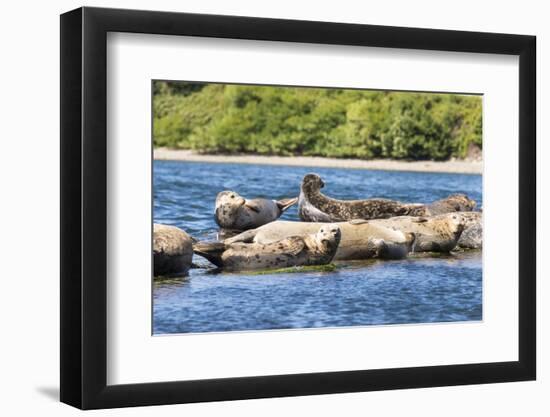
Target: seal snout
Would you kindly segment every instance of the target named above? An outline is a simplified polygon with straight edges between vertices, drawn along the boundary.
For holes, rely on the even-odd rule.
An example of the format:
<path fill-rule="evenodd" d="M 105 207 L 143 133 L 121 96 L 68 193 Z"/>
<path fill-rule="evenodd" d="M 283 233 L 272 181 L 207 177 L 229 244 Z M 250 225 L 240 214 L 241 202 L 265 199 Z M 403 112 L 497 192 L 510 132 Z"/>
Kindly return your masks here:
<path fill-rule="evenodd" d="M 339 243 L 341 238 L 341 230 L 336 224 L 332 224 L 322 226 L 319 230 L 320 239 L 321 243 L 329 244 L 333 242 Z"/>

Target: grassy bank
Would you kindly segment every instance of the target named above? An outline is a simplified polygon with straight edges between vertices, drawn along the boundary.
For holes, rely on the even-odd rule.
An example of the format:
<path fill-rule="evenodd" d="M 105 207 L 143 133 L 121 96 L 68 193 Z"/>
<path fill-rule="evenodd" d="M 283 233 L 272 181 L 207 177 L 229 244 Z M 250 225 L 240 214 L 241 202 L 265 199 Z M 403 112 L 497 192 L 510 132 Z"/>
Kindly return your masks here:
<path fill-rule="evenodd" d="M 470 151 L 482 149 L 481 134 L 482 128 L 481 97 L 451 94 L 414 93 L 337 89 L 254 86 L 155 81 L 154 85 L 153 114 L 154 146 L 193 150 L 202 153 L 313 156 L 340 158 L 419 160 L 446 160 L 452 157 L 464 158 Z"/>

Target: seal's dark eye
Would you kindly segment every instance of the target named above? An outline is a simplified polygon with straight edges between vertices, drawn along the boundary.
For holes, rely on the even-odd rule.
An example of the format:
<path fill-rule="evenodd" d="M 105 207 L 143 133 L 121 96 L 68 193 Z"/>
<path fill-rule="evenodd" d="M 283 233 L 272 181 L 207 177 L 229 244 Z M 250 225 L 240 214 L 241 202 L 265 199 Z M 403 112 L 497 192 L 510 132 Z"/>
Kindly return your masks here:
<path fill-rule="evenodd" d="M 231 198 L 235 198 L 235 195 L 231 195 Z"/>

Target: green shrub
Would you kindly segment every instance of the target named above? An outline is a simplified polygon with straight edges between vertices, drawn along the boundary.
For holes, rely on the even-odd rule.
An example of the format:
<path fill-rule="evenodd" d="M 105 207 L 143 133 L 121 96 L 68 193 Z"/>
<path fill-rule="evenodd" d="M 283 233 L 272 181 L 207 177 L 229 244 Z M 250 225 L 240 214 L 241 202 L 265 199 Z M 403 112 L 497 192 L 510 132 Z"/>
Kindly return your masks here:
<path fill-rule="evenodd" d="M 207 153 L 252 153 L 270 155 L 310 155 L 334 157 L 385 158 L 420 160 L 425 159 L 443 160 L 453 157 L 465 157 L 471 143 L 482 148 L 482 99 L 477 96 L 446 94 L 391 92 L 380 91 L 209 84 L 158 81 L 153 84 L 153 123 L 154 145 L 195 150 Z"/>

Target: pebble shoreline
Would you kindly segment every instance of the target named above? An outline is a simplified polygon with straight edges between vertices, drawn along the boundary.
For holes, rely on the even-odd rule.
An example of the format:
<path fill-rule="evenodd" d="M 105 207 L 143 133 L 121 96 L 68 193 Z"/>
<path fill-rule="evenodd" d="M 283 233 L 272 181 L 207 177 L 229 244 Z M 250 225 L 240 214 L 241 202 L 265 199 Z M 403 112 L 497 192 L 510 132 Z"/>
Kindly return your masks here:
<path fill-rule="evenodd" d="M 483 161 L 453 160 L 440 162 L 436 161 L 414 161 L 378 160 L 342 159 L 334 158 L 299 156 L 294 157 L 280 156 L 246 155 L 225 155 L 203 154 L 188 150 L 161 148 L 155 148 L 154 153 L 154 160 L 167 160 L 197 162 L 224 163 L 255 164 L 318 167 L 341 168 L 355 169 L 401 171 L 441 173 L 483 174 Z"/>

